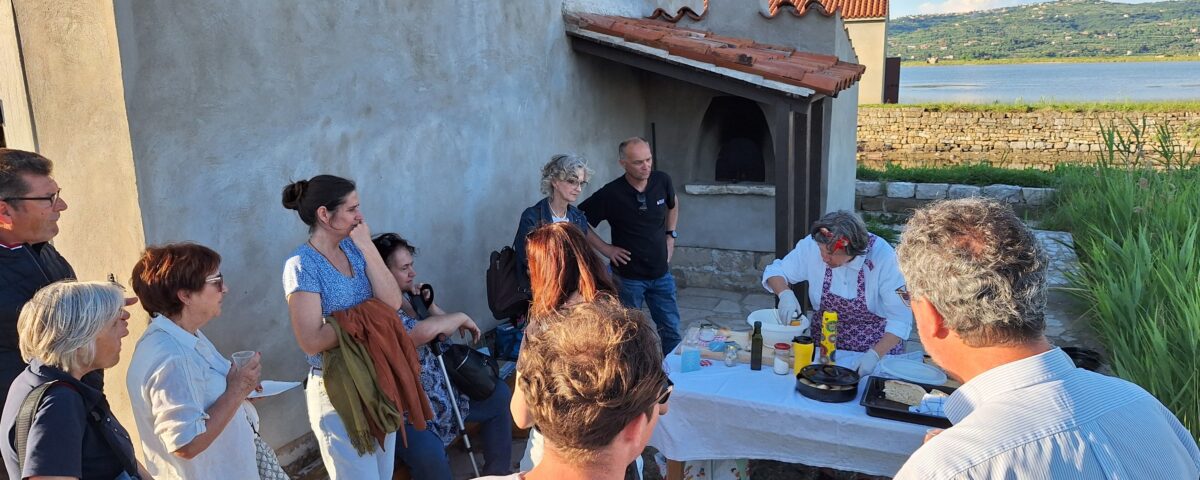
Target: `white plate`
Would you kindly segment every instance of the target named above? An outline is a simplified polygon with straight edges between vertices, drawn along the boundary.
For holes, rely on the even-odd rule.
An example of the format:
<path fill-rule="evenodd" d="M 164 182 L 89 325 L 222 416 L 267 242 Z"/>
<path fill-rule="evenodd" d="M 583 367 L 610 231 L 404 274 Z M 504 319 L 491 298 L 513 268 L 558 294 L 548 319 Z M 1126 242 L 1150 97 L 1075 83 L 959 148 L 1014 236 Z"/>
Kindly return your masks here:
<path fill-rule="evenodd" d="M 886 376 L 908 381 L 933 385 L 942 385 L 948 380 L 945 373 L 936 367 L 919 361 L 889 357 L 879 362 L 878 369 L 882 376 Z"/>
<path fill-rule="evenodd" d="M 252 392 L 247 398 L 259 398 L 277 395 L 297 387 L 301 385 L 301 382 L 290 382 L 265 380 L 260 382 L 262 388 L 262 392 L 256 391 Z"/>

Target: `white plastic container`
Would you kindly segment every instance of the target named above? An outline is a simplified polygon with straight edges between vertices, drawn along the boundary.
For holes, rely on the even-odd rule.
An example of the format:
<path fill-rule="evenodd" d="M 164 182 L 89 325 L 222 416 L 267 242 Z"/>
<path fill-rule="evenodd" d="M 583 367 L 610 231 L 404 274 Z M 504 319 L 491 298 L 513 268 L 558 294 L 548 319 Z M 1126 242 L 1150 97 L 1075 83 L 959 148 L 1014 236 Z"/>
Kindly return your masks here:
<path fill-rule="evenodd" d="M 753 312 L 748 315 L 746 322 L 752 330 L 755 321 L 762 322 L 762 334 L 764 339 L 763 346 L 771 346 L 777 343 L 784 343 L 791 344 L 793 337 L 807 334 L 809 322 L 805 316 L 800 317 L 801 326 L 793 326 L 779 325 L 777 318 L 776 309 L 762 309 Z"/>

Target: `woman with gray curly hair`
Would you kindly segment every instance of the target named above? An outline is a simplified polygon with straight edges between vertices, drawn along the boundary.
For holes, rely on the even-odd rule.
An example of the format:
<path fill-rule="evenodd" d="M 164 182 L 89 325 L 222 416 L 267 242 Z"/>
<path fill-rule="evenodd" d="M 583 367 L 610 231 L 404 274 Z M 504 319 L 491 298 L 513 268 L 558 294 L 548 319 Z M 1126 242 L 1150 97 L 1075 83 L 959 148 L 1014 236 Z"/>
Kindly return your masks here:
<path fill-rule="evenodd" d="M 905 281 L 899 269 L 895 250 L 886 241 L 869 233 L 864 222 L 857 214 L 847 211 L 836 211 L 827 214 L 814 223 L 809 235 L 800 241 L 790 253 L 766 267 L 762 277 L 762 285 L 779 297 L 778 312 L 780 322 L 784 324 L 800 312 L 800 303 L 788 285 L 809 281 L 809 300 L 816 310 L 812 327 L 813 337 L 819 339 L 824 312 L 836 312 L 838 316 L 836 349 L 861 352 L 856 368 L 862 376 L 872 373 L 876 364 L 884 355 L 903 353 L 905 341 L 911 332 L 913 317 L 911 310 L 897 293 L 904 291 Z"/>
<path fill-rule="evenodd" d="M 119 286 L 106 282 L 58 282 L 42 288 L 23 307 L 17 325 L 22 356 L 29 364 L 10 387 L 0 422 L 0 449 L 9 478 L 138 478 L 145 480 L 152 478 L 134 458 L 133 445 L 127 432 L 113 415 L 103 391 L 81 380 L 88 373 L 113 367 L 119 362 L 122 338 L 128 335 L 128 313 L 124 308 L 136 302 L 137 298 L 124 298 Z M 28 414 L 28 427 L 18 428 L 18 418 Z M 29 412 L 22 412 L 27 401 L 31 403 Z"/>
<path fill-rule="evenodd" d="M 516 251 L 520 267 L 521 285 L 529 286 L 526 247 L 526 238 L 530 232 L 540 225 L 558 222 L 570 222 L 579 228 L 586 237 L 597 235 L 590 230 L 585 213 L 572 204 L 577 201 L 593 172 L 587 167 L 587 162 L 582 156 L 571 154 L 556 154 L 542 168 L 540 185 L 541 193 L 547 195 L 532 206 L 525 209 L 521 216 L 512 248 Z"/>

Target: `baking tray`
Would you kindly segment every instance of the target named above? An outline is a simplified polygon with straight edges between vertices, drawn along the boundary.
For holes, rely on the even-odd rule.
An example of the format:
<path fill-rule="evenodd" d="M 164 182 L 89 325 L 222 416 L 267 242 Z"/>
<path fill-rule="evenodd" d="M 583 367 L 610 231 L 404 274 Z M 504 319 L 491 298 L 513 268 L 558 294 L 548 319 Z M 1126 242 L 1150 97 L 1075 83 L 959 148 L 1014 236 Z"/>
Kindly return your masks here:
<path fill-rule="evenodd" d="M 888 419 L 940 428 L 949 428 L 952 424 L 947 418 L 930 415 L 910 412 L 906 404 L 901 403 L 886 399 L 883 391 L 884 381 L 889 379 L 876 376 L 870 376 L 860 404 L 866 408 L 866 412 L 869 416 Z M 932 385 L 914 382 L 907 382 L 918 385 L 927 390 L 935 389 L 940 390 L 948 394 L 953 393 L 955 389 L 950 387 Z"/>

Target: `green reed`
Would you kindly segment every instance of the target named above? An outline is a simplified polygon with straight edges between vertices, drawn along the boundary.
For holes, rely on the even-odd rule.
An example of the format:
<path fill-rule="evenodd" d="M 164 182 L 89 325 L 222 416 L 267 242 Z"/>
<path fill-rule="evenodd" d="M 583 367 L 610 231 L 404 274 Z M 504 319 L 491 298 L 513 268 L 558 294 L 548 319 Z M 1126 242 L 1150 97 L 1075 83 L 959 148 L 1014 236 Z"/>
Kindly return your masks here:
<path fill-rule="evenodd" d="M 1077 166 L 1062 169 L 1056 208 L 1048 222 L 1071 230 L 1081 267 L 1070 275 L 1070 292 L 1090 306 L 1089 324 L 1105 347 L 1114 373 L 1147 389 L 1173 411 L 1194 436 L 1200 439 L 1200 170 L 1196 163 L 1196 149 L 1183 146 L 1168 127 L 1150 127 L 1143 122 L 1128 122 L 1121 130 L 1112 124 L 1101 131 L 1106 147 L 1093 166 Z"/>

